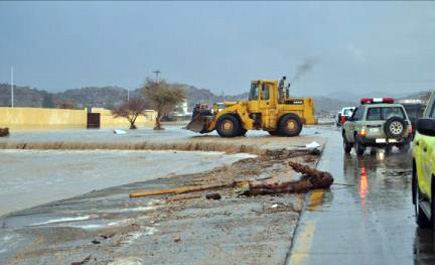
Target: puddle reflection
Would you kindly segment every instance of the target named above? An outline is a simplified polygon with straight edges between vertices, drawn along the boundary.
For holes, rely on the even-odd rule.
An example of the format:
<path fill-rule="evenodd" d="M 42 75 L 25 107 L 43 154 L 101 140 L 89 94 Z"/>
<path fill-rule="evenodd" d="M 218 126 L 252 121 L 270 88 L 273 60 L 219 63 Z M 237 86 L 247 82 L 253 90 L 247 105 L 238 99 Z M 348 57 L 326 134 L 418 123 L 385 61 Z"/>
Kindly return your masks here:
<path fill-rule="evenodd" d="M 368 194 L 369 190 L 369 185 L 367 177 L 366 166 L 364 162 L 361 167 L 360 174 L 361 175 L 359 179 L 358 191 L 360 196 L 361 207 L 363 212 L 363 216 L 365 217 L 366 209 L 366 198 Z"/>
<path fill-rule="evenodd" d="M 371 207 L 400 207 L 409 208 L 408 199 L 391 201 L 391 196 L 402 196 L 407 194 L 411 194 L 410 188 L 411 170 L 410 172 L 412 158 L 410 153 L 406 154 L 395 153 L 382 157 L 383 153 L 382 150 L 377 150 L 377 154 L 367 155 L 360 157 L 353 155 L 343 156 L 343 170 L 344 178 L 347 184 L 355 185 L 355 199 L 360 202 L 361 212 L 365 223 Z"/>

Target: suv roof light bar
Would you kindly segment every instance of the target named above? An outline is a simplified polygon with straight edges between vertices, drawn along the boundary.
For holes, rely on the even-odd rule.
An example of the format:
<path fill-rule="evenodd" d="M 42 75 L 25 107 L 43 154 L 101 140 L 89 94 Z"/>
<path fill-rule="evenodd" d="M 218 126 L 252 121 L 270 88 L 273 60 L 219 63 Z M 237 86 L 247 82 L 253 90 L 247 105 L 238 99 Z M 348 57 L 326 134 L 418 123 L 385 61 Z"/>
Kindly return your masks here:
<path fill-rule="evenodd" d="M 366 104 L 381 103 L 393 104 L 394 103 L 394 99 L 390 97 L 384 97 L 382 98 L 363 98 L 361 99 L 361 103 L 362 105 Z"/>

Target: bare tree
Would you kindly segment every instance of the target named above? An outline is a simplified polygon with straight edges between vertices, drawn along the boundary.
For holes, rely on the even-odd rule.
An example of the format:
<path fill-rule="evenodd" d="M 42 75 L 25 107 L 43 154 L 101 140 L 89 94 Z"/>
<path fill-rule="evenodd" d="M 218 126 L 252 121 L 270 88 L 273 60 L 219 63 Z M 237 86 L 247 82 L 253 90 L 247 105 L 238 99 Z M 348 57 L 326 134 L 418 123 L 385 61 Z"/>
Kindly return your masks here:
<path fill-rule="evenodd" d="M 125 102 L 120 106 L 112 110 L 112 115 L 113 114 L 115 118 L 120 117 L 126 118 L 130 123 L 130 129 L 137 129 L 136 125 L 135 124 L 137 117 L 144 114 L 144 113 L 147 108 L 147 104 L 145 100 L 141 97 L 136 97 L 134 98 L 130 98 L 130 100 Z"/>
<path fill-rule="evenodd" d="M 184 101 L 185 97 L 184 90 L 180 86 L 168 84 L 165 80 L 161 80 L 157 82 L 149 78 L 147 78 L 145 85 L 141 89 L 143 94 L 149 102 L 151 106 L 157 113 L 154 130 L 162 130 L 161 121 L 162 117 L 168 114 L 174 110 L 178 104 Z"/>

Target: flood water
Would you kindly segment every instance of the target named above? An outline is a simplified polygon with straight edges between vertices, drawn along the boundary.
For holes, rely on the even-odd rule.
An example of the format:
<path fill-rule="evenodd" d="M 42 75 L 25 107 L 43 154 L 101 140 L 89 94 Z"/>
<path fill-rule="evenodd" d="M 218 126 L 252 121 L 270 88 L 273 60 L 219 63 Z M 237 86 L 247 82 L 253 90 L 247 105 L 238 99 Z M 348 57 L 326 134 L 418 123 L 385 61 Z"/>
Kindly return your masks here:
<path fill-rule="evenodd" d="M 73 151 L 51 150 L 0 150 L 0 215 L 10 212 L 57 200 L 68 198 L 99 189 L 135 182 L 142 181 L 179 174 L 195 173 L 205 171 L 221 165 L 230 164 L 242 158 L 251 157 L 247 154 L 239 154 L 229 155 L 218 152 L 157 151 L 100 150 Z"/>

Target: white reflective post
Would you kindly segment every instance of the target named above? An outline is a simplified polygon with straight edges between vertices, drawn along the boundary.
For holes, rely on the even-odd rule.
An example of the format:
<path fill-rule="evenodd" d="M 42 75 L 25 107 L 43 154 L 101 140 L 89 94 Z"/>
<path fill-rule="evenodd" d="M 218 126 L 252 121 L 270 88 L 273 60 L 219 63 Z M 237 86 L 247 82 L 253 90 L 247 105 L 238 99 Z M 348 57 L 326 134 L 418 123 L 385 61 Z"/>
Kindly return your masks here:
<path fill-rule="evenodd" d="M 14 82 L 13 77 L 13 67 L 11 67 L 11 106 L 13 109 L 14 105 L 14 97 L 13 82 Z"/>

